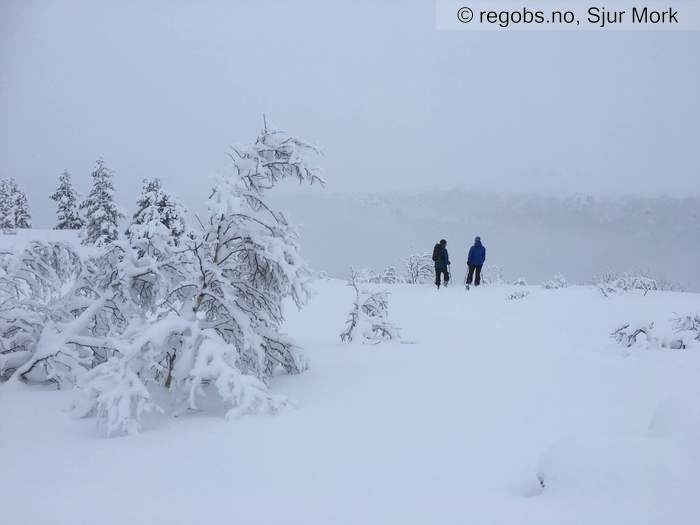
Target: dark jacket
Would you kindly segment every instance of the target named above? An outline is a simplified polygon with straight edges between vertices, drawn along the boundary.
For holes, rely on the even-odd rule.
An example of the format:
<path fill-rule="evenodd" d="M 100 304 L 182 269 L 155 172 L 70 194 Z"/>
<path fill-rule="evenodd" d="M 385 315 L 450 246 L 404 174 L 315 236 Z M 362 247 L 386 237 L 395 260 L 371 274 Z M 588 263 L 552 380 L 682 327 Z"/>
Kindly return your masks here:
<path fill-rule="evenodd" d="M 468 264 L 476 266 L 481 266 L 484 264 L 486 257 L 486 252 L 485 248 L 481 243 L 481 241 L 477 239 L 474 244 L 470 249 L 468 255 Z"/>
<path fill-rule="evenodd" d="M 437 261 L 435 261 L 435 270 L 443 270 L 448 268 L 446 267 L 450 264 L 448 252 L 446 247 L 442 247 L 438 257 Z"/>

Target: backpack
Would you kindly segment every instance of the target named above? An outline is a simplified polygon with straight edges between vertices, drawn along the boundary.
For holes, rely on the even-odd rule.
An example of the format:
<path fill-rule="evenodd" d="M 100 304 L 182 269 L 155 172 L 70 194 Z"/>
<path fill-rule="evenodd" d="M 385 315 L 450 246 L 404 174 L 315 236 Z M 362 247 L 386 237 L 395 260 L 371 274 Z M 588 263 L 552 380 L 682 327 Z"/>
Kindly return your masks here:
<path fill-rule="evenodd" d="M 441 245 L 439 243 L 434 246 L 432 257 L 432 261 L 436 262 L 439 261 L 441 255 L 442 249 Z"/>

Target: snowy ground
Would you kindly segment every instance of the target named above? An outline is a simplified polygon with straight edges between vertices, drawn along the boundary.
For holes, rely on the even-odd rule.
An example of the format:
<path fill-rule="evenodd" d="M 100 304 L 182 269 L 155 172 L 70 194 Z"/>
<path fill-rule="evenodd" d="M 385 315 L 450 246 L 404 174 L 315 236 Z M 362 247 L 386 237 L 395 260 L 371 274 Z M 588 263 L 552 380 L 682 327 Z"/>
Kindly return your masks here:
<path fill-rule="evenodd" d="M 61 410 L 69 404 L 70 394 L 24 387 L 16 391 L 0 386 L 0 515 L 6 524 L 176 524 L 203 523 L 278 524 L 616 524 L 693 524 L 700 523 L 700 352 L 637 349 L 629 353 L 608 337 L 609 332 L 624 320 L 667 320 L 675 315 L 700 311 L 700 295 L 671 293 L 629 294 L 604 300 L 591 286 L 549 291 L 532 286 L 529 297 L 514 301 L 505 300 L 516 286 L 482 287 L 467 294 L 458 286 L 438 292 L 431 287 L 392 287 L 392 317 L 403 329 L 405 343 L 375 346 L 341 345 L 338 338 L 352 299 L 350 290 L 337 281 L 319 282 L 317 296 L 304 312 L 290 314 L 288 330 L 306 350 L 312 369 L 300 376 L 278 378 L 272 388 L 296 398 L 299 408 L 274 416 L 225 421 L 218 410 L 158 421 L 134 437 L 107 439 L 100 437 L 91 420 L 74 420 Z"/>

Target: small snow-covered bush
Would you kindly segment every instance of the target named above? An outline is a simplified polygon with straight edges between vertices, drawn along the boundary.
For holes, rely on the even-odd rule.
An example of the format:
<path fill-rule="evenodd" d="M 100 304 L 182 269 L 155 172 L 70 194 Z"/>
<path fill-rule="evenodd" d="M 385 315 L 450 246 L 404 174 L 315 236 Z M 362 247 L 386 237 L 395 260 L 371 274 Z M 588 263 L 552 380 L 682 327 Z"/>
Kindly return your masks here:
<path fill-rule="evenodd" d="M 390 294 L 386 290 L 371 292 L 361 288 L 361 284 L 357 279 L 357 272 L 351 269 L 351 277 L 348 283 L 353 289 L 355 293 L 355 297 L 352 308 L 347 318 L 345 328 L 340 336 L 342 342 L 352 342 L 358 333 L 362 336 L 365 343 L 375 344 L 385 341 L 398 338 L 400 334 L 399 330 L 388 318 L 389 306 L 388 299 Z"/>
<path fill-rule="evenodd" d="M 526 280 L 522 277 L 520 277 L 512 282 L 513 285 L 518 286 L 527 286 L 527 284 Z"/>
<path fill-rule="evenodd" d="M 657 282 L 653 279 L 645 275 L 639 274 L 626 273 L 619 274 L 612 272 L 606 272 L 598 275 L 592 280 L 600 292 L 605 298 L 615 294 L 633 291 L 643 291 L 645 296 L 650 291 L 654 291 L 659 289 Z"/>
<path fill-rule="evenodd" d="M 542 287 L 546 289 L 559 289 L 568 287 L 568 282 L 564 276 L 560 272 L 553 277 L 553 278 L 542 283 Z"/>
<path fill-rule="evenodd" d="M 656 344 L 656 339 L 653 335 L 654 322 L 638 322 L 636 323 L 624 323 L 614 330 L 611 335 L 618 343 L 628 348 L 638 344 L 638 343 L 642 341 L 648 344 Z"/>
<path fill-rule="evenodd" d="M 421 284 L 433 282 L 434 277 L 434 262 L 432 261 L 431 254 L 430 253 L 414 254 L 403 260 L 404 266 L 404 277 L 406 283 L 413 284 Z"/>
<path fill-rule="evenodd" d="M 501 284 L 505 283 L 503 267 L 489 264 L 484 264 L 481 274 L 481 280 L 482 284 Z"/>
<path fill-rule="evenodd" d="M 530 292 L 526 290 L 524 291 L 519 291 L 509 294 L 507 297 L 508 300 L 519 300 L 524 298 L 528 296 Z"/>
<path fill-rule="evenodd" d="M 672 319 L 670 323 L 663 324 L 651 322 L 624 323 L 611 333 L 612 337 L 620 344 L 628 348 L 641 344 L 648 348 L 655 349 L 662 348 L 676 350 L 695 348 L 700 349 L 700 316 L 696 314 L 690 314 Z"/>
<path fill-rule="evenodd" d="M 365 268 L 361 268 L 355 271 L 356 275 L 356 282 L 363 284 L 371 283 L 375 284 L 379 283 L 380 277 L 376 272 L 370 269 Z"/>
<path fill-rule="evenodd" d="M 398 274 L 396 268 L 393 266 L 388 266 L 378 277 L 378 284 L 398 284 L 402 282 L 402 280 Z"/>

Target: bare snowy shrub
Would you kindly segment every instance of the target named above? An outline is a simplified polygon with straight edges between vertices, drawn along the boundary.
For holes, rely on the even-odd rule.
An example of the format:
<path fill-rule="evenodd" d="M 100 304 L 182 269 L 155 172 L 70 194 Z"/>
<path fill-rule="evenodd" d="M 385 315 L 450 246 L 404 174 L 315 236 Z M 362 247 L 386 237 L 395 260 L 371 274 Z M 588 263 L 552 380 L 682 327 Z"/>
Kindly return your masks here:
<path fill-rule="evenodd" d="M 700 340 L 700 314 L 689 314 L 687 315 L 678 317 L 674 319 L 675 330 L 681 332 L 689 332 L 693 333 L 695 339 Z"/>
<path fill-rule="evenodd" d="M 620 274 L 612 272 L 604 272 L 594 277 L 593 281 L 597 288 L 604 297 L 608 297 L 615 294 L 633 291 L 643 291 L 645 296 L 649 291 L 655 291 L 659 289 L 657 282 L 653 279 L 645 275 L 641 274 L 624 273 Z"/>
<path fill-rule="evenodd" d="M 681 292 L 685 291 L 684 287 L 680 284 L 671 280 L 662 278 L 663 279 L 656 279 L 657 289 L 661 291 Z"/>
<path fill-rule="evenodd" d="M 348 285 L 352 287 L 355 293 L 353 305 L 346 321 L 346 326 L 340 337 L 342 342 L 351 342 L 356 337 L 357 333 L 361 334 L 365 343 L 375 344 L 400 337 L 399 330 L 388 318 L 389 305 L 388 300 L 389 294 L 386 290 L 371 292 L 362 288 L 357 278 L 356 270 L 351 270 L 351 275 Z"/>
<path fill-rule="evenodd" d="M 568 287 L 568 282 L 564 276 L 560 272 L 553 277 L 553 278 L 542 283 L 542 287 L 546 289 L 559 289 Z"/>
<path fill-rule="evenodd" d="M 690 314 L 672 319 L 670 323 L 639 322 L 635 323 L 625 322 L 610 335 L 619 343 L 628 348 L 644 343 L 647 348 L 656 349 L 663 349 L 680 350 L 692 348 L 700 348 L 700 317 L 696 314 Z"/>
<path fill-rule="evenodd" d="M 378 284 L 388 284 L 392 285 L 401 283 L 402 281 L 397 272 L 396 268 L 393 266 L 388 266 L 378 277 Z"/>
<path fill-rule="evenodd" d="M 527 286 L 527 284 L 526 280 L 522 277 L 519 278 L 512 282 L 513 285 L 518 286 Z"/>
<path fill-rule="evenodd" d="M 483 284 L 488 284 L 492 285 L 497 284 L 502 284 L 505 282 L 503 269 L 501 266 L 493 265 L 487 263 L 483 265 L 481 275 L 481 280 Z"/>
<path fill-rule="evenodd" d="M 653 334 L 654 323 L 639 322 L 637 323 L 624 323 L 614 330 L 611 335 L 618 343 L 628 348 L 638 344 L 638 342 L 642 340 L 649 344 L 655 344 L 656 340 Z"/>
<path fill-rule="evenodd" d="M 673 319 L 673 328 L 675 336 L 670 342 L 669 347 L 675 349 L 683 349 L 692 347 L 696 347 L 700 348 L 700 314 L 689 314 Z"/>
<path fill-rule="evenodd" d="M 431 254 L 426 252 L 421 254 L 414 254 L 403 260 L 404 268 L 404 281 L 410 284 L 422 284 L 432 282 L 434 278 L 434 262 L 432 261 Z"/>
<path fill-rule="evenodd" d="M 355 271 L 356 275 L 356 280 L 358 283 L 367 284 L 367 283 L 378 284 L 380 281 L 380 276 L 374 271 L 370 269 L 365 268 L 361 268 Z"/>
<path fill-rule="evenodd" d="M 518 300 L 523 299 L 528 296 L 530 292 L 525 290 L 526 291 L 519 291 L 509 294 L 507 297 L 508 300 Z"/>

